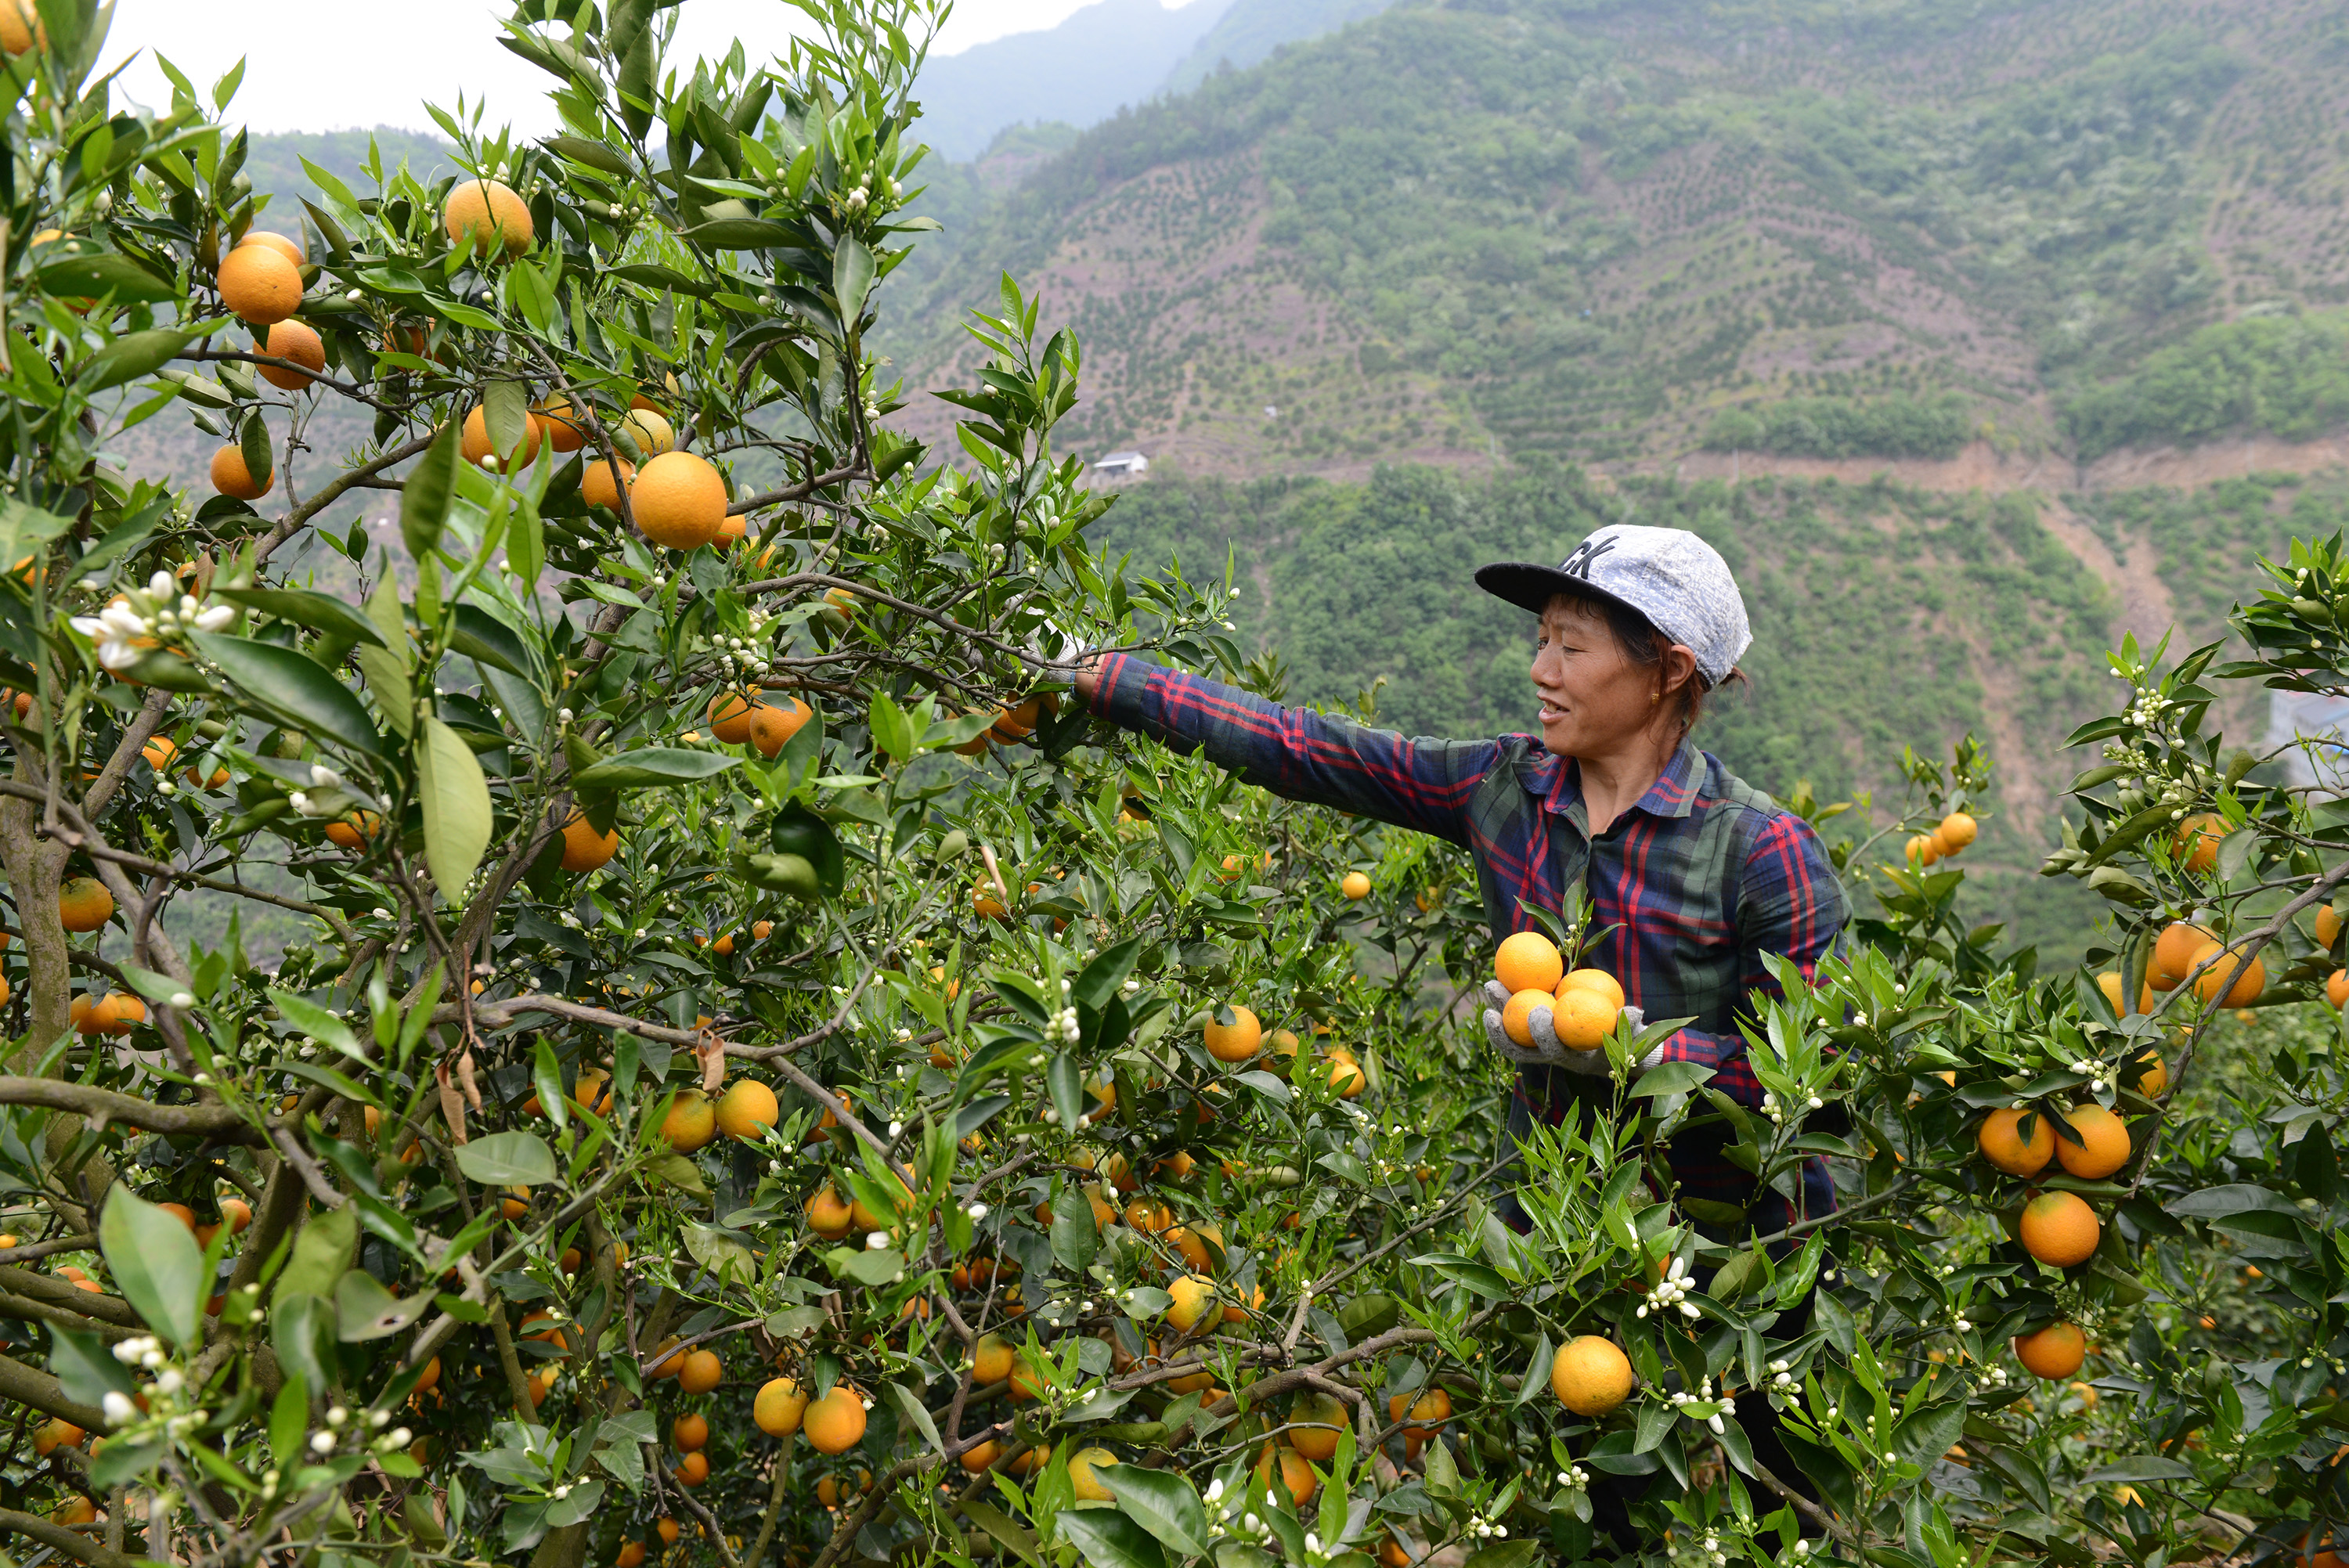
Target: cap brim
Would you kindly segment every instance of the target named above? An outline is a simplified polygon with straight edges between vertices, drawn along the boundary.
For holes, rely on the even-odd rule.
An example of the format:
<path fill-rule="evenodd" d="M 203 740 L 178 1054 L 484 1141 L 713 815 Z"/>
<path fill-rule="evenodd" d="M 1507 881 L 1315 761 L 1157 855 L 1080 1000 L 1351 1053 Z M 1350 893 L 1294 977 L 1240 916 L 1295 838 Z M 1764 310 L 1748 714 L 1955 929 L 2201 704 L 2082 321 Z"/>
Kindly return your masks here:
<path fill-rule="evenodd" d="M 1538 616 L 1546 612 L 1552 599 L 1561 594 L 1617 604 L 1643 615 L 1639 607 L 1579 576 L 1572 575 L 1556 567 L 1523 562 L 1498 562 L 1478 568 L 1474 580 L 1484 590 Z"/>

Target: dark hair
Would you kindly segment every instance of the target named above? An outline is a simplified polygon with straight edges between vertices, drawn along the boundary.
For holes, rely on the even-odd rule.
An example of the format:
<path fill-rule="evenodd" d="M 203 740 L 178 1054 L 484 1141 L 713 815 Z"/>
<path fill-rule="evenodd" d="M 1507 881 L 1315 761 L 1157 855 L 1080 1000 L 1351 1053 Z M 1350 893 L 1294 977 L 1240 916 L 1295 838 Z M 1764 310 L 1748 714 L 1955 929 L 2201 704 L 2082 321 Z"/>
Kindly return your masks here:
<path fill-rule="evenodd" d="M 1583 614 L 1603 620 L 1621 652 L 1633 665 L 1651 669 L 1659 667 L 1673 641 L 1639 611 L 1613 599 L 1568 590 L 1555 596 L 1572 604 Z M 1743 670 L 1733 668 L 1718 683 L 1708 681 L 1701 670 L 1695 670 L 1676 694 L 1680 730 L 1684 736 L 1700 721 L 1708 699 L 1717 686 L 1746 682 Z"/>

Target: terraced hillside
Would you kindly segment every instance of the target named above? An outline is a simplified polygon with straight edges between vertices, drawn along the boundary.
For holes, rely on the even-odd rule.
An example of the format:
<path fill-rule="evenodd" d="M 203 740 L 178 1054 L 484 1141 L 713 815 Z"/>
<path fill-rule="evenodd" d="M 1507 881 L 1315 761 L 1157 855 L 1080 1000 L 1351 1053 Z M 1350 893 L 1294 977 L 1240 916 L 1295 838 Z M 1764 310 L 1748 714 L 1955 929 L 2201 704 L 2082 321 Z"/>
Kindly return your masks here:
<path fill-rule="evenodd" d="M 2002 450 L 2067 452 L 2109 436 L 2095 397 L 2203 328 L 2339 331 L 2328 309 L 2349 301 L 2349 14 L 2321 0 L 1665 0 L 1585 5 L 1495 0 L 1398 8 L 1090 131 L 987 207 L 959 211 L 936 255 L 900 284 L 922 293 L 921 332 L 894 346 L 914 388 L 937 385 L 970 361 L 948 324 L 1008 264 L 1083 335 L 1089 356 L 1081 447 L 1137 446 L 1190 473 L 1355 472 L 1395 458 L 1462 465 L 1537 454 L 1635 467 L 1708 446 L 1817 456 L 1948 457 L 1975 439 Z M 2248 356 L 2301 353 L 2292 342 L 2244 340 L 2202 358 L 2223 379 Z M 945 414 L 917 397 L 905 421 L 936 434 Z M 2129 428 L 2137 444 L 2210 430 Z M 2250 428 L 2269 428 L 2283 410 L 2250 409 Z"/>

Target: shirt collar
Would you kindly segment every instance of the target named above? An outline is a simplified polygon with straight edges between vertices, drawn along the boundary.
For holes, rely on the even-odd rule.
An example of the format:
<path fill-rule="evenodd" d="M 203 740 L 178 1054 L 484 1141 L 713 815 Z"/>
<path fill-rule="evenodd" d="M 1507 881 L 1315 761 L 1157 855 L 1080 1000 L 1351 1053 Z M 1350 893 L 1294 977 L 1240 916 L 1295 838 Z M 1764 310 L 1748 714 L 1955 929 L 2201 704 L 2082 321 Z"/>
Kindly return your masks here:
<path fill-rule="evenodd" d="M 1695 779 L 1699 752 L 1692 738 L 1685 738 L 1657 779 L 1630 810 L 1662 819 L 1684 818 L 1691 814 L 1696 795 Z M 1568 816 L 1588 837 L 1588 816 L 1580 792 L 1578 761 L 1553 758 L 1556 765 L 1544 802 L 1546 811 Z"/>

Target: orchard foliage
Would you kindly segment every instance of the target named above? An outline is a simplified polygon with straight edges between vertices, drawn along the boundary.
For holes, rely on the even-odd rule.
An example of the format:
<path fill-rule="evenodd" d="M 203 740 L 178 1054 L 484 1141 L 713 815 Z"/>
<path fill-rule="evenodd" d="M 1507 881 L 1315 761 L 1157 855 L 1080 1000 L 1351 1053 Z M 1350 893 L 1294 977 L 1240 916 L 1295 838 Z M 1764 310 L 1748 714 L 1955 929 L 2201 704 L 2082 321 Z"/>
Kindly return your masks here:
<path fill-rule="evenodd" d="M 2278 787 L 2205 729 L 2215 679 L 2336 683 L 2349 572 L 2335 545 L 2302 545 L 2239 624 L 2254 658 L 2117 659 L 2129 696 L 2056 861 L 2113 902 L 2110 993 L 1964 924 L 1956 814 L 1990 797 L 1986 758 L 1905 758 L 1909 799 L 1889 819 L 1799 796 L 1867 909 L 1850 951 L 1754 1021 L 1758 1109 L 1614 1037 L 1614 1117 L 1538 1133 L 1524 1150 L 1526 1234 L 1494 1216 L 1505 1080 L 1454 1004 L 1488 974 L 1491 944 L 1451 850 L 1268 797 L 1106 732 L 1058 699 L 1081 650 L 1139 647 L 1277 691 L 1279 671 L 1240 663 L 1224 586 L 1136 573 L 1086 544 L 1102 508 L 1050 435 L 1075 400 L 1080 352 L 1009 279 L 972 324 L 991 356 L 950 453 L 924 453 L 884 424 L 899 397 L 865 347 L 919 173 L 909 91 L 935 13 L 837 0 L 783 58 L 673 61 L 649 0 L 529 0 L 502 41 L 554 75 L 564 132 L 531 146 L 450 117 L 464 175 L 433 189 L 392 168 L 358 191 L 320 174 L 299 215 L 255 211 L 221 87 L 151 118 L 113 106 L 93 6 L 43 0 L 44 38 L 6 63 L 4 666 L 10 1074 L 0 1078 L 0 1393 L 15 1405 L 0 1519 L 31 1550 L 88 1563 L 712 1562 L 1392 1563 L 1455 1546 L 1483 1568 L 1630 1553 L 1702 1563 L 2148 1561 L 2288 1548 L 2343 1517 L 2337 1027 L 2307 1021 L 2333 966 L 2349 817 Z M 1675 1200 L 1667 1140 L 1708 1125 L 1766 1187 L 1830 1159 L 1843 1208 L 1760 1236 L 1741 1210 Z M 220 494 L 126 479 L 109 443 L 154 418 L 191 418 L 221 439 Z M 290 480 L 325 399 L 371 408 L 373 438 L 307 496 Z M 257 333 L 248 314 L 255 228 L 302 234 L 291 315 Z M 274 973 L 179 916 L 227 904 L 304 927 Z M 2213 1078 L 2206 1043 L 2255 956 L 2261 1008 L 2298 1008 Z M 2034 1384 L 2009 1342 L 2047 1328 L 2085 1345 L 2079 1372 Z M 2092 1217 L 2088 1256 L 2054 1265 L 2030 1189 Z M 2122 1164 L 2074 1175 L 2091 1101 L 2129 1120 Z M 1737 1405 L 1773 1411 L 1806 1480 L 1755 1460 Z M 357 500 L 397 489 L 404 551 L 370 552 Z M 1568 1377 L 1598 1339 L 1620 1347 L 1636 1386 Z M 1606 1487 L 1628 1493 L 1631 1540 L 1594 1532 Z"/>

